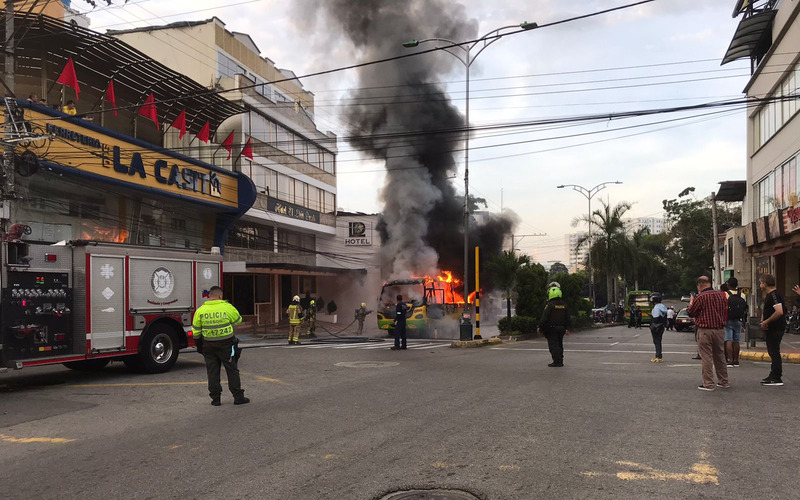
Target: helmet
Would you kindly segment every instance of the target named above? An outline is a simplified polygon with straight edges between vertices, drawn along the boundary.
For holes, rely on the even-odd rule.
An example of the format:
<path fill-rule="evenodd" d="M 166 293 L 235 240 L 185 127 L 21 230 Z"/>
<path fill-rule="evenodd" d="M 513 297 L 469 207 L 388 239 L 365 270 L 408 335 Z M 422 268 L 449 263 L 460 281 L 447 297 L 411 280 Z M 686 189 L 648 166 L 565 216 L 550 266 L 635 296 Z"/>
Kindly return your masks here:
<path fill-rule="evenodd" d="M 300 297 L 297 295 L 295 295 L 292 299 L 293 302 L 298 302 L 300 301 Z"/>
<path fill-rule="evenodd" d="M 650 297 L 650 302 L 657 303 L 661 303 L 662 301 L 662 297 L 661 293 L 657 292 L 654 292 Z"/>
<path fill-rule="evenodd" d="M 559 283 L 554 281 L 548 284 L 548 288 L 554 288 L 552 287 L 559 288 L 560 290 L 560 285 Z"/>
<path fill-rule="evenodd" d="M 548 300 L 551 300 L 555 298 L 560 298 L 562 297 L 562 293 L 560 288 L 556 287 L 550 287 L 548 290 Z"/>
<path fill-rule="evenodd" d="M 315 301 L 313 300 L 311 300 L 310 303 L 310 305 L 313 305 L 311 306 L 315 305 Z"/>
<path fill-rule="evenodd" d="M 363 303 L 362 301 L 361 306 L 362 307 L 366 307 L 366 303 Z"/>

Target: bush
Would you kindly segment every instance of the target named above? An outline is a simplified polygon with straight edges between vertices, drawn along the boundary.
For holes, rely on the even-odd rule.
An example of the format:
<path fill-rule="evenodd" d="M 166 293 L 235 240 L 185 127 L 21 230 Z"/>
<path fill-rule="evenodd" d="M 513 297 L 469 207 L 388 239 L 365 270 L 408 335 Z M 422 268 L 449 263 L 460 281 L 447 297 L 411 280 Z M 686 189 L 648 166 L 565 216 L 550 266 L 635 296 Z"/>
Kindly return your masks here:
<path fill-rule="evenodd" d="M 336 311 L 337 310 L 337 306 L 334 300 L 330 300 L 327 304 L 327 311 L 329 315 L 333 315 Z"/>
<path fill-rule="evenodd" d="M 513 316 L 510 321 L 507 317 L 501 318 L 498 323 L 498 327 L 501 333 L 506 334 L 529 334 L 536 333 L 538 325 L 538 319 L 524 316 Z"/>

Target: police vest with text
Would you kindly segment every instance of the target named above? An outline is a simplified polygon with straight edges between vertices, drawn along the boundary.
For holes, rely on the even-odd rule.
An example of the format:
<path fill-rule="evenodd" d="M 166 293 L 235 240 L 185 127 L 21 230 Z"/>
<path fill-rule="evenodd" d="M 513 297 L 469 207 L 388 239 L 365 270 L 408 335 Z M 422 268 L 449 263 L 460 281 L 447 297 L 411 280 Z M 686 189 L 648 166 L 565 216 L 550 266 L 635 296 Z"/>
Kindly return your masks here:
<path fill-rule="evenodd" d="M 203 340 L 212 341 L 222 340 L 230 338 L 234 335 L 234 325 L 238 324 L 242 322 L 241 316 L 235 308 L 231 304 L 224 300 L 209 300 L 196 311 L 193 321 L 194 337 L 202 336 Z"/>

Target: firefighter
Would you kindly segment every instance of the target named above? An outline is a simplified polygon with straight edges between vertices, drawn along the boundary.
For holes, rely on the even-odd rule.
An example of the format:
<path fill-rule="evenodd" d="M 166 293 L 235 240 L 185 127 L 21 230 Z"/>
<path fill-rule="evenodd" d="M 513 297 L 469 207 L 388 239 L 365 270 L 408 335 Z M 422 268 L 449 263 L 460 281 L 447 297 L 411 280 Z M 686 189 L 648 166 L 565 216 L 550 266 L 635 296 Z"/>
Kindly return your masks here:
<path fill-rule="evenodd" d="M 316 336 L 315 332 L 316 322 L 316 312 L 317 310 L 315 300 L 310 300 L 308 309 L 305 312 L 305 318 L 308 322 L 308 329 L 307 334 L 308 338 L 315 338 Z"/>
<path fill-rule="evenodd" d="M 234 306 L 223 299 L 223 290 L 217 286 L 213 286 L 209 291 L 209 300 L 199 307 L 195 313 L 193 320 L 193 335 L 197 348 L 197 352 L 203 354 L 207 370 L 209 394 L 212 400 L 211 404 L 216 407 L 221 405 L 220 365 L 224 366 L 228 381 L 228 387 L 234 398 L 234 405 L 246 404 L 250 402 L 249 398 L 245 397 L 242 389 L 238 367 L 238 359 L 241 351 L 238 347 L 238 340 L 234 335 L 234 330 L 233 326 L 242 322 L 242 317 Z"/>
<path fill-rule="evenodd" d="M 300 344 L 299 339 L 299 334 L 301 322 L 302 310 L 299 304 L 300 300 L 299 296 L 295 295 L 286 312 L 289 319 L 289 333 L 288 344 L 292 345 L 296 345 Z"/>
<path fill-rule="evenodd" d="M 362 334 L 364 322 L 367 315 L 374 312 L 366 309 L 366 303 L 361 302 L 361 307 L 355 310 L 355 318 L 358 322 L 358 327 L 357 336 Z"/>
<path fill-rule="evenodd" d="M 569 313 L 565 302 L 562 297 L 562 292 L 560 288 L 556 287 L 551 287 L 548 291 L 548 302 L 543 313 L 538 331 L 543 332 L 548 341 L 548 345 L 553 361 L 547 366 L 551 367 L 563 367 L 563 339 L 564 335 L 569 333 L 570 321 Z"/>

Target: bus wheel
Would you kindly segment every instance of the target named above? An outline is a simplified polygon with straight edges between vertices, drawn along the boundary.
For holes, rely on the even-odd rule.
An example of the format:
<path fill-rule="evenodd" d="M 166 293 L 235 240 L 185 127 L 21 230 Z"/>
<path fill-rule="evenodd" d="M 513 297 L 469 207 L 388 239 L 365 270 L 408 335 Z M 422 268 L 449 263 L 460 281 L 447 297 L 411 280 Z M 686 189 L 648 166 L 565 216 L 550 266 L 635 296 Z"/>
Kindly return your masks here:
<path fill-rule="evenodd" d="M 62 363 L 64 366 L 70 369 L 78 371 L 96 371 L 102 369 L 110 363 L 110 358 L 100 358 L 98 359 L 93 359 L 69 362 Z"/>
<path fill-rule="evenodd" d="M 168 327 L 164 325 L 156 325 L 149 330 L 140 341 L 139 354 L 139 360 L 141 364 L 142 371 L 149 373 L 162 373 L 170 370 L 177 360 L 178 354 L 178 346 L 177 337 L 173 331 Z"/>

